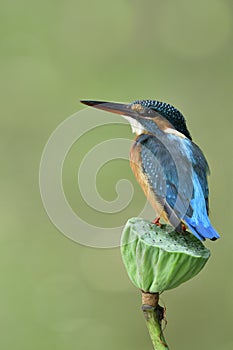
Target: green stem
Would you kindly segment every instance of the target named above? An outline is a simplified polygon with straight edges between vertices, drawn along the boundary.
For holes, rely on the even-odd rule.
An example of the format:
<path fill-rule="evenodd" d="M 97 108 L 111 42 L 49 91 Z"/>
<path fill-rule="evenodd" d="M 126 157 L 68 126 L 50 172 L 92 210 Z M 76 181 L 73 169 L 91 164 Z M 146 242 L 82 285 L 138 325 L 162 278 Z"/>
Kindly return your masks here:
<path fill-rule="evenodd" d="M 169 348 L 164 337 L 162 329 L 161 324 L 164 314 L 164 310 L 158 303 L 159 298 L 159 294 L 157 293 L 146 293 L 142 292 L 142 308 L 145 318 L 148 330 L 154 347 L 154 350 L 169 350 Z"/>

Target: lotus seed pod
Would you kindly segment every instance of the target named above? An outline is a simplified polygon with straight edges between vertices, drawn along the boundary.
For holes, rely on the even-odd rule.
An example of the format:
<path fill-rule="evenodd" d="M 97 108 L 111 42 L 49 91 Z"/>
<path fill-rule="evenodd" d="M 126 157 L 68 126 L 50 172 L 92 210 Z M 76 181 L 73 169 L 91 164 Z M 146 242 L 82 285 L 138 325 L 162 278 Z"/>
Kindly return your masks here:
<path fill-rule="evenodd" d="M 124 264 L 131 280 L 136 287 L 146 292 L 155 293 L 160 292 L 174 288 L 192 278 L 201 271 L 210 256 L 210 251 L 194 236 L 188 232 L 183 235 L 174 231 L 172 227 L 168 225 L 162 225 L 161 228 L 145 220 L 138 218 L 132 218 L 127 223 L 123 231 L 121 242 L 121 252 Z"/>

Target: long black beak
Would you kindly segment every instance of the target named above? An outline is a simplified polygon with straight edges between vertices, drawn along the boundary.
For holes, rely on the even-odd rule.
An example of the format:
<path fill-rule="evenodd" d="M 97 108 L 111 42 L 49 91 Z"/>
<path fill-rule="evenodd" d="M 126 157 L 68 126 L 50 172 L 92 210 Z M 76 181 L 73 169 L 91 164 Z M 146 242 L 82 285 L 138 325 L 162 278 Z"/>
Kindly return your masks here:
<path fill-rule="evenodd" d="M 130 104 L 125 104 L 110 102 L 99 101 L 81 100 L 80 102 L 86 105 L 99 109 L 117 114 L 133 117 L 131 118 L 137 118 L 138 116 L 138 112 L 132 109 L 132 105 Z"/>

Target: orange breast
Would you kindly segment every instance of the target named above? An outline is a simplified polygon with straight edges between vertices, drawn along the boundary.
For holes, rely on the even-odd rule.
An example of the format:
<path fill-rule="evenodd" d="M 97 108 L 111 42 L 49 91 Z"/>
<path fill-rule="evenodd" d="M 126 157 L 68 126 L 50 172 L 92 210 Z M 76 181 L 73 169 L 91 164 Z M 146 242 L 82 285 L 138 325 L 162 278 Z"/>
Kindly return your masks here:
<path fill-rule="evenodd" d="M 139 143 L 134 142 L 130 150 L 130 165 L 133 172 L 137 180 L 148 200 L 151 204 L 156 213 L 157 216 L 161 217 L 166 221 L 168 221 L 167 215 L 162 205 L 161 205 L 156 197 L 156 195 L 150 186 L 149 181 L 147 176 L 144 172 L 142 167 L 141 154 L 141 144 Z"/>

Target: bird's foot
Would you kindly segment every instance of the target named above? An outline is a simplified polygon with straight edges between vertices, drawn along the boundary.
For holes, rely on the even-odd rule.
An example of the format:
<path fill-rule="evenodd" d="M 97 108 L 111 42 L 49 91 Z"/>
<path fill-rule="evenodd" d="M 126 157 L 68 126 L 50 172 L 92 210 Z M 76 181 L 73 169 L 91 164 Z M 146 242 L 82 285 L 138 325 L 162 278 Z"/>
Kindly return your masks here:
<path fill-rule="evenodd" d="M 183 223 L 181 223 L 181 227 L 184 234 L 185 233 L 187 229 L 186 225 Z"/>
<path fill-rule="evenodd" d="M 160 217 L 155 218 L 152 222 L 152 224 L 154 224 L 159 227 L 163 226 L 162 225 L 160 222 Z"/>

